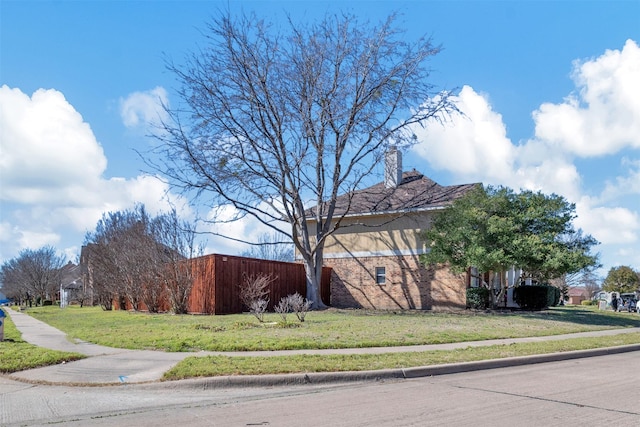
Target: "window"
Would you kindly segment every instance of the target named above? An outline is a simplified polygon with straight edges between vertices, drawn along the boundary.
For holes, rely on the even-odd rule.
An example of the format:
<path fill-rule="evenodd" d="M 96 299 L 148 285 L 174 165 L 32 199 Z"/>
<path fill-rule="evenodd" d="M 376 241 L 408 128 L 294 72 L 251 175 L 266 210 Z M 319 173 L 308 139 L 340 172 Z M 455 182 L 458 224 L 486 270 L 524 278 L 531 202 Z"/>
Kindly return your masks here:
<path fill-rule="evenodd" d="M 480 286 L 480 279 L 478 271 L 476 267 L 471 267 L 469 270 L 469 287 L 474 288 L 475 288 Z"/>
<path fill-rule="evenodd" d="M 385 284 L 386 280 L 386 274 L 385 267 L 376 267 L 375 271 L 376 275 L 376 283 L 380 285 L 381 285 Z"/>

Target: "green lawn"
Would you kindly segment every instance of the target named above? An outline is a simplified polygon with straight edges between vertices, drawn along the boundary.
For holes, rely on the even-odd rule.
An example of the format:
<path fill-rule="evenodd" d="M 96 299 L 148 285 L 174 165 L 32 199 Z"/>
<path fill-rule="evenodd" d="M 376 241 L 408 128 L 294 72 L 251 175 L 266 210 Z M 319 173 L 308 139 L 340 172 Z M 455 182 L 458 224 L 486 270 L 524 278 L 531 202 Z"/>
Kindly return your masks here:
<path fill-rule="evenodd" d="M 300 323 L 292 313 L 284 325 L 276 314 L 268 314 L 263 325 L 249 314 L 216 316 L 152 314 L 73 307 L 62 309 L 55 307 L 28 308 L 27 313 L 66 332 L 72 337 L 108 346 L 136 349 L 150 349 L 172 351 L 234 351 L 338 348 L 413 345 L 552 335 L 617 328 L 640 327 L 640 316 L 634 313 L 619 313 L 600 311 L 593 307 L 561 307 L 539 312 L 473 312 L 441 313 L 408 311 L 382 312 L 359 310 L 328 310 L 308 313 L 305 323 Z M 255 357 L 235 357 L 223 356 L 189 357 L 165 374 L 166 380 L 204 376 L 309 372 L 350 371 L 408 367 L 509 357 L 640 343 L 640 332 L 605 338 L 585 338 L 556 341 L 467 348 L 456 350 L 363 355 L 347 355 Z"/>
<path fill-rule="evenodd" d="M 0 342 L 0 373 L 10 373 L 28 369 L 51 365 L 69 361 L 78 360 L 86 357 L 80 354 L 64 352 L 46 349 L 32 345 L 22 340 L 20 332 L 16 328 L 8 316 L 3 319 L 4 325 L 4 341 Z"/>
<path fill-rule="evenodd" d="M 308 313 L 305 323 L 300 323 L 293 314 L 289 315 L 287 325 L 280 324 L 278 315 L 268 314 L 263 325 L 249 314 L 216 316 L 179 315 L 137 313 L 122 311 L 103 311 L 97 307 L 86 308 L 72 307 L 61 309 L 53 307 L 27 309 L 28 314 L 64 331 L 72 337 L 107 346 L 134 349 L 152 349 L 170 351 L 240 351 L 341 348 L 375 347 L 429 344 L 551 335 L 615 328 L 640 327 L 640 316 L 633 313 L 617 313 L 586 307 L 564 307 L 538 312 L 477 313 L 468 311 L 453 313 L 438 313 L 417 311 L 377 312 L 358 310 L 328 310 Z"/>
<path fill-rule="evenodd" d="M 581 338 L 556 341 L 475 347 L 468 347 L 463 349 L 379 354 L 347 355 L 307 355 L 264 357 L 228 357 L 222 356 L 188 357 L 164 374 L 164 380 L 172 380 L 199 377 L 207 377 L 233 375 L 250 375 L 296 373 L 356 371 L 414 367 L 494 359 L 580 350 L 640 343 L 640 333 L 629 333 L 608 337 L 604 340 L 600 338 Z"/>

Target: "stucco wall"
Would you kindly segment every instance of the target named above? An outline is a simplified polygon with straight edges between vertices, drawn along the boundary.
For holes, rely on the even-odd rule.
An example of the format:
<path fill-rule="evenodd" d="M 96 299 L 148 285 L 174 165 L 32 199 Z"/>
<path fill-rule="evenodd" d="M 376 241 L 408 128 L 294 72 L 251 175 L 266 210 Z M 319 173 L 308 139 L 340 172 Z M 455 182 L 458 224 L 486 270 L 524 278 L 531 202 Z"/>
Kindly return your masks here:
<path fill-rule="evenodd" d="M 439 309 L 466 308 L 466 290 L 467 284 L 466 275 L 455 275 L 446 267 L 428 269 L 421 265 L 417 255 L 405 256 L 369 257 L 325 259 L 325 265 L 333 268 L 331 283 L 331 305 L 335 307 L 367 308 L 374 309 Z M 386 279 L 384 284 L 376 284 L 376 267 L 385 267 Z"/>
<path fill-rule="evenodd" d="M 425 244 L 420 235 L 420 230 L 430 227 L 431 214 L 427 212 L 420 213 L 413 213 L 390 215 L 363 216 L 355 218 L 345 218 L 337 231 L 327 238 L 324 248 L 324 255 L 330 257 L 342 257 L 349 258 L 353 256 L 381 255 L 385 256 L 406 253 L 424 253 Z"/>

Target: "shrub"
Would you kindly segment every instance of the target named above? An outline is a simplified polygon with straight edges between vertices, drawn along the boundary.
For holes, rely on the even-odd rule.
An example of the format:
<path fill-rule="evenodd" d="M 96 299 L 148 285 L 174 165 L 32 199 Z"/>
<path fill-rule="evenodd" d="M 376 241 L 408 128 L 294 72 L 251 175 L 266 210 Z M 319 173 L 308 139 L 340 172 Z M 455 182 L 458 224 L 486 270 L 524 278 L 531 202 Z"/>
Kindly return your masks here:
<path fill-rule="evenodd" d="M 581 305 L 587 306 L 598 305 L 598 301 L 594 300 L 582 300 L 581 303 Z"/>
<path fill-rule="evenodd" d="M 45 306 L 51 306 L 53 305 L 53 301 L 51 300 L 43 300 L 43 301 L 42 305 Z"/>
<path fill-rule="evenodd" d="M 304 322 L 306 315 L 312 304 L 310 301 L 303 297 L 297 292 L 296 293 L 287 297 L 288 303 L 291 310 L 295 313 L 297 317 L 300 322 Z"/>
<path fill-rule="evenodd" d="M 467 308 L 478 309 L 487 309 L 490 304 L 490 293 L 489 289 L 482 287 L 478 287 L 476 288 L 468 288 L 466 294 L 466 304 Z"/>
<path fill-rule="evenodd" d="M 263 322 L 264 314 L 268 305 L 269 299 L 265 297 L 269 294 L 269 287 L 275 279 L 272 275 L 259 274 L 257 275 L 253 275 L 245 276 L 242 283 L 239 286 L 240 291 L 239 296 L 242 302 L 257 319 L 261 322 Z"/>
<path fill-rule="evenodd" d="M 555 286 L 554 286 L 546 284 L 544 285 L 540 285 L 547 287 L 547 307 L 554 307 L 558 305 L 562 294 L 561 289 Z"/>
<path fill-rule="evenodd" d="M 514 300 L 523 310 L 541 310 L 547 307 L 557 305 L 560 297 L 560 290 L 555 287 L 547 285 L 530 285 L 516 287 L 514 291 Z"/>
<path fill-rule="evenodd" d="M 260 323 L 264 323 L 264 313 L 266 312 L 269 300 L 267 299 L 259 299 L 251 302 L 249 309 L 251 314 L 252 314 L 258 319 Z"/>
<path fill-rule="evenodd" d="M 287 316 L 290 311 L 291 308 L 289 302 L 289 297 L 282 297 L 278 304 L 274 307 L 275 312 L 279 314 L 282 320 L 282 323 L 286 324 L 286 320 Z"/>

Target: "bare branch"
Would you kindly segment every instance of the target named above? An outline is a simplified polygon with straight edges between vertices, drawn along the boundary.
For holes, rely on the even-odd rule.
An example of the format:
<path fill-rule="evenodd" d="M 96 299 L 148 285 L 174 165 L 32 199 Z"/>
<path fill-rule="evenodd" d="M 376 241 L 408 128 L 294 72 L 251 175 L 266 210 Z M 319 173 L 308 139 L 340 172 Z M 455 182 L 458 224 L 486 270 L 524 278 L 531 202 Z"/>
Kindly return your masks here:
<path fill-rule="evenodd" d="M 429 80 L 428 60 L 441 50 L 425 37 L 411 44 L 404 41 L 393 15 L 379 25 L 360 22 L 352 15 L 328 15 L 318 22 L 301 24 L 289 19 L 288 31 L 282 31 L 252 16 L 233 17 L 225 12 L 207 26 L 206 47 L 190 55 L 185 66 L 167 65 L 181 84 L 179 95 L 184 104 L 181 108 L 168 111 L 170 119 L 157 136 L 160 143 L 151 155 L 162 160 L 147 163 L 167 177 L 173 186 L 201 201 L 205 197 L 209 206 L 227 206 L 252 217 L 291 239 L 307 270 L 308 298 L 320 308 L 319 288 L 324 242 L 341 224 L 340 217 L 333 221 L 338 195 L 358 190 L 374 171 L 383 153 L 391 143 L 402 149 L 416 142 L 411 127 L 429 120 L 439 120 L 455 110 L 447 91 L 435 91 Z M 307 217 L 307 208 L 316 205 L 314 217 Z M 277 221 L 284 221 L 291 229 L 282 229 Z"/>

